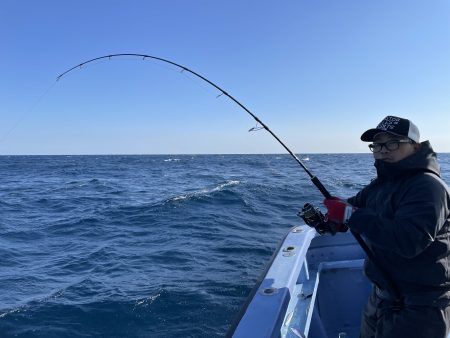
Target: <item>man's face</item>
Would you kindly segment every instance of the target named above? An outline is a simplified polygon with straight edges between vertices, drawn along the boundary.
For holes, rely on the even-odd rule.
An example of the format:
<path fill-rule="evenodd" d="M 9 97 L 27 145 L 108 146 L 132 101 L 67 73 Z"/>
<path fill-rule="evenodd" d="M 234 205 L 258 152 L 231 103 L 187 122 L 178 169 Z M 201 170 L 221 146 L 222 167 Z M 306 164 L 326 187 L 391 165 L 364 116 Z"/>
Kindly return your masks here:
<path fill-rule="evenodd" d="M 384 145 L 379 152 L 374 152 L 373 155 L 376 160 L 378 159 L 386 162 L 393 163 L 397 162 L 406 158 L 410 156 L 416 152 L 419 146 L 418 144 L 410 143 L 398 143 L 398 149 L 394 150 L 390 150 Z M 403 137 L 387 133 L 379 133 L 374 138 L 373 144 L 385 143 L 395 141 L 404 141 L 408 139 Z"/>

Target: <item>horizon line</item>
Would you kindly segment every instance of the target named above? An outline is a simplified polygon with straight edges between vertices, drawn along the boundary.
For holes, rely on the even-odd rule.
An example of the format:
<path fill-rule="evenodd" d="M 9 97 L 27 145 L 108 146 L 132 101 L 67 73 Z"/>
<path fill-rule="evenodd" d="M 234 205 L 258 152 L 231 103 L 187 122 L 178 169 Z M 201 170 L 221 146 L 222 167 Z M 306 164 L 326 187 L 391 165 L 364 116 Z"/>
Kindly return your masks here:
<path fill-rule="evenodd" d="M 0 156 L 217 156 L 251 155 L 283 155 L 292 156 L 288 153 L 109 153 L 87 154 L 44 154 L 0 154 Z M 303 153 L 293 153 L 297 156 L 316 155 L 341 154 L 373 154 L 369 152 L 305 152 Z"/>

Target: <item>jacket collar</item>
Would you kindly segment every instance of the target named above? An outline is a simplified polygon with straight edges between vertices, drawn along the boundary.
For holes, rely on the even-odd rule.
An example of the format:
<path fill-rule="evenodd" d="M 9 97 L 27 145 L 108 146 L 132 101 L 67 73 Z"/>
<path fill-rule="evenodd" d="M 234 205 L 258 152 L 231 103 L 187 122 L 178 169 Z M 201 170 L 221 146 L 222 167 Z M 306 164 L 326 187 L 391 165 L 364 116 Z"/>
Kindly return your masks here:
<path fill-rule="evenodd" d="M 437 161 L 436 153 L 433 150 L 429 142 L 430 141 L 425 141 L 420 144 L 421 145 L 418 151 L 410 156 L 400 161 L 394 163 L 390 163 L 380 160 L 375 160 L 375 164 L 378 179 L 383 180 L 387 180 L 394 179 L 402 175 L 411 174 L 418 172 L 430 172 L 440 176 L 440 167 Z"/>

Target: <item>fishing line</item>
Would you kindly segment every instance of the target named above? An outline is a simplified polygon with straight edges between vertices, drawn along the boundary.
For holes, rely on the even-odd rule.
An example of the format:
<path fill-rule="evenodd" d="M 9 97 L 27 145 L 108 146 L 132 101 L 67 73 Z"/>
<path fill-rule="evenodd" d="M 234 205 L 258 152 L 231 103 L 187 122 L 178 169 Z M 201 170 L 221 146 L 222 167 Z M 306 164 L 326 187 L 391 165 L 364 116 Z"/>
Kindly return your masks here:
<path fill-rule="evenodd" d="M 169 65 L 159 62 L 153 62 L 148 64 L 152 66 L 152 67 L 156 67 L 163 70 L 170 71 L 182 76 L 187 79 L 193 84 L 199 88 L 200 88 L 209 94 L 214 93 L 211 89 L 210 86 L 203 85 L 203 83 L 198 81 L 195 81 L 191 76 L 190 78 L 189 73 L 185 72 L 184 69 L 180 69 L 177 67 L 172 66 L 174 65 Z M 135 61 L 135 59 L 126 59 L 131 61 Z M 142 61 L 145 61 L 145 58 L 143 56 Z M 108 59 L 111 60 L 111 58 Z"/>
<path fill-rule="evenodd" d="M 57 81 L 55 81 L 40 95 L 30 107 L 30 108 L 26 109 L 24 113 L 21 114 L 11 128 L 6 131 L 0 139 L 0 143 L 2 143 L 6 141 L 6 140 L 17 127 L 24 121 L 27 116 L 29 116 L 40 103 L 48 94 L 53 88 L 56 85 Z"/>
<path fill-rule="evenodd" d="M 223 95 L 222 93 L 221 93 L 217 95 L 215 91 L 212 90 L 211 86 L 206 85 L 203 81 L 201 82 L 200 82 L 196 80 L 191 76 L 190 77 L 190 73 L 186 72 L 183 70 L 182 70 L 178 73 L 180 74 L 185 78 L 189 80 L 191 82 L 190 83 L 194 84 L 199 88 L 201 89 L 206 93 L 214 95 L 216 99 L 217 99 Z"/>

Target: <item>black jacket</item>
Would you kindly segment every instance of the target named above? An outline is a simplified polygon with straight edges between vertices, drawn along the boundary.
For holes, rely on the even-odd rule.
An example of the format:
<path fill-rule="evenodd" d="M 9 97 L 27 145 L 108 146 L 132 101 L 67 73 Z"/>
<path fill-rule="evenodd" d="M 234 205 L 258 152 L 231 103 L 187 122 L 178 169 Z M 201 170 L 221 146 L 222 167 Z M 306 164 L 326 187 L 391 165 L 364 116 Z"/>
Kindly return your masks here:
<path fill-rule="evenodd" d="M 439 178 L 440 168 L 431 145 L 427 142 L 422 142 L 420 150 L 407 158 L 395 163 L 387 163 L 376 159 L 377 178 L 348 201 L 358 208 L 351 217 L 348 226 L 354 231 L 362 235 L 373 252 L 379 264 L 381 264 L 403 295 L 423 299 L 425 303 L 439 299 L 450 299 L 450 220 L 449 215 L 450 201 L 449 190 L 446 184 Z M 382 289 L 388 290 L 388 286 L 381 276 L 379 271 L 370 260 L 366 259 L 365 272 L 368 278 Z"/>

